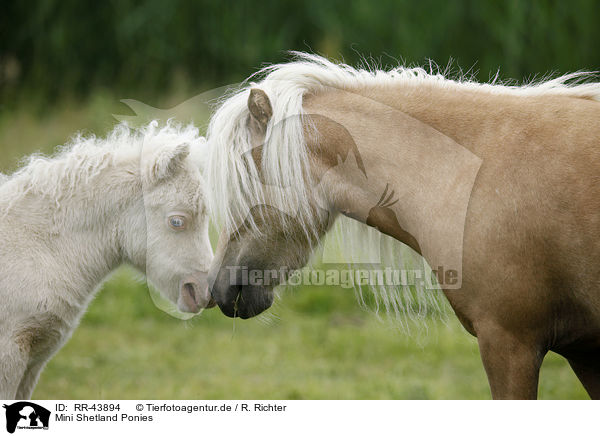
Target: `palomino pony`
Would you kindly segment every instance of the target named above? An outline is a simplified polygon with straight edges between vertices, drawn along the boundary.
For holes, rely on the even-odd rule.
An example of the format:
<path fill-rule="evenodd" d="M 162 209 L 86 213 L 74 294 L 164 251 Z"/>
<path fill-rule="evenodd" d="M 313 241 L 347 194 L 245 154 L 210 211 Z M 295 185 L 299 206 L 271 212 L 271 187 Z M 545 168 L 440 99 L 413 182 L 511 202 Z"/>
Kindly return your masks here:
<path fill-rule="evenodd" d="M 222 103 L 210 122 L 208 178 L 215 215 L 224 225 L 210 273 L 213 297 L 225 315 L 247 318 L 266 310 L 273 302 L 273 286 L 285 279 L 284 274 L 269 282 L 241 282 L 237 272 L 295 269 L 304 266 L 312 250 L 329 230 L 334 218 L 360 221 L 419 251 L 436 272 L 441 287 L 464 328 L 477 338 L 493 398 L 537 398 L 539 367 L 549 349 L 565 356 L 591 397 L 600 398 L 600 93 L 600 83 L 581 83 L 586 74 L 575 74 L 528 86 L 508 86 L 449 80 L 418 69 L 397 68 L 390 71 L 361 70 L 302 53 L 297 61 L 265 68 L 261 82 L 251 84 Z"/>
<path fill-rule="evenodd" d="M 0 294 L 2 302 L 0 345 L 0 398 L 29 399 L 44 365 L 70 336 L 102 280 L 121 263 L 129 263 L 147 275 L 163 296 L 184 312 L 197 313 L 211 304 L 206 274 L 212 258 L 212 250 L 208 237 L 208 220 L 204 204 L 205 188 L 201 171 L 206 153 L 205 141 L 194 127 L 179 128 L 171 125 L 161 128 L 153 123 L 136 132 L 121 124 L 105 139 L 79 137 L 52 160 L 34 156 L 26 166 L 0 184 L 0 260 Z"/>

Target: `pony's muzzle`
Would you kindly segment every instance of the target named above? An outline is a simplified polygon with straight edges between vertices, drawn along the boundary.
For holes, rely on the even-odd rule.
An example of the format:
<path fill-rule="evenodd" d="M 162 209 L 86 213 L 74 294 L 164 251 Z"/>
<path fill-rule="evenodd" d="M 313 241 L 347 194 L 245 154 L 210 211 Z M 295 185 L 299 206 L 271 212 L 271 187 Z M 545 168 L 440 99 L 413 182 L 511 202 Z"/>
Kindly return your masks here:
<path fill-rule="evenodd" d="M 255 316 L 266 310 L 272 305 L 274 293 L 272 289 L 259 286 L 249 286 L 233 285 L 221 292 L 217 292 L 213 286 L 213 295 L 223 314 L 229 317 L 247 319 Z"/>
<path fill-rule="evenodd" d="M 197 273 L 181 279 L 179 288 L 178 309 L 183 312 L 192 313 L 199 313 L 202 309 L 207 308 L 214 307 L 216 304 L 212 298 L 210 293 L 206 273 Z"/>

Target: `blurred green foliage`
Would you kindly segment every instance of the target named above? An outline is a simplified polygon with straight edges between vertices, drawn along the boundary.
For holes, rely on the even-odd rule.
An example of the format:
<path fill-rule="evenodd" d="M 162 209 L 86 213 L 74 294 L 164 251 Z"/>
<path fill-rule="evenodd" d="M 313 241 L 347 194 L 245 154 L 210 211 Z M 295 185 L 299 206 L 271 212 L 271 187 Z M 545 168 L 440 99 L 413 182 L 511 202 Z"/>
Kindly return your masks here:
<path fill-rule="evenodd" d="M 363 56 L 385 65 L 395 65 L 398 60 L 411 64 L 425 64 L 429 58 L 445 66 L 451 57 L 461 66 L 474 72 L 479 80 L 486 80 L 500 68 L 503 78 L 527 79 L 541 73 L 597 69 L 600 64 L 600 51 L 596 48 L 600 37 L 600 2 L 592 0 L 489 1 L 469 0 L 381 0 L 377 1 L 265 0 L 260 2 L 192 0 L 111 0 L 100 2 L 83 2 L 76 0 L 41 0 L 30 2 L 7 0 L 0 5 L 0 101 L 5 104 L 20 97 L 35 98 L 48 103 L 63 95 L 84 95 L 100 86 L 141 99 L 153 96 L 180 80 L 195 86 L 217 86 L 242 80 L 264 63 L 286 60 L 286 50 L 314 51 L 355 65 Z"/>

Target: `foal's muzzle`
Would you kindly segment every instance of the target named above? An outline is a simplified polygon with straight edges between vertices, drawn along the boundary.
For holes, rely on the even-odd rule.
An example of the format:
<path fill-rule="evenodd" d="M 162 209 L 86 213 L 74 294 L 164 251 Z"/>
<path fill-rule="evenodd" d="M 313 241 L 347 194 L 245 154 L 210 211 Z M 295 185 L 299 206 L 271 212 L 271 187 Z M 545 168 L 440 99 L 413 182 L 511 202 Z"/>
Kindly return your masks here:
<path fill-rule="evenodd" d="M 199 313 L 202 309 L 207 308 L 214 307 L 216 303 L 211 297 L 206 273 L 199 272 L 186 277 L 180 281 L 178 302 L 178 309 L 183 312 L 192 313 Z"/>

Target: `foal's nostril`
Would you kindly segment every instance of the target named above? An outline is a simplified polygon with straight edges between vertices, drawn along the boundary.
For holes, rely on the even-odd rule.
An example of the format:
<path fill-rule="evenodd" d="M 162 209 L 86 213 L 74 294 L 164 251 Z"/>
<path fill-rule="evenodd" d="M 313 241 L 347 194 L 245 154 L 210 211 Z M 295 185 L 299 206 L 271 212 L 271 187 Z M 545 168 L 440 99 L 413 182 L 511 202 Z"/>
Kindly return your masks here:
<path fill-rule="evenodd" d="M 198 303 L 196 296 L 195 287 L 194 283 L 184 283 L 183 286 L 184 290 L 187 294 L 192 300 L 195 304 L 199 304 Z"/>

